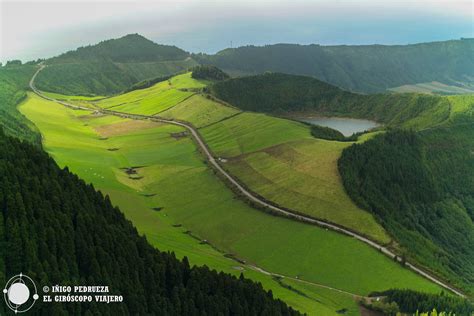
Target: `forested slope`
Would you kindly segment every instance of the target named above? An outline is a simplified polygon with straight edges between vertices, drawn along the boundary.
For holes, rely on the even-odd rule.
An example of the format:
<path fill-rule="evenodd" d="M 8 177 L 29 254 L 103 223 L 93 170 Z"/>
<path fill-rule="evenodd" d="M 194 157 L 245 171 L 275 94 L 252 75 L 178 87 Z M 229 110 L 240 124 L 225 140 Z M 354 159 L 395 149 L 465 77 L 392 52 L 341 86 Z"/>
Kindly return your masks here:
<path fill-rule="evenodd" d="M 349 90 L 369 93 L 386 91 L 386 89 L 408 84 L 437 81 L 453 85 L 467 84 L 472 87 L 474 83 L 474 39 L 455 40 L 407 45 L 373 45 L 351 46 L 347 45 L 331 46 L 287 44 L 266 45 L 261 47 L 249 46 L 223 50 L 214 55 L 197 54 L 193 56 L 198 62 L 205 64 L 212 64 L 232 74 L 239 75 L 251 75 L 263 73 L 269 71 L 311 76 L 321 80 Z"/>
<path fill-rule="evenodd" d="M 36 66 L 28 65 L 21 66 L 6 66 L 0 68 L 0 126 L 3 126 L 4 131 L 8 134 L 38 144 L 40 143 L 40 137 L 39 133 L 34 131 L 35 129 L 32 123 L 27 120 L 24 116 L 19 113 L 16 107 L 26 96 L 26 89 L 28 89 L 29 81 L 36 70 Z"/>
<path fill-rule="evenodd" d="M 37 79 L 37 85 L 40 90 L 72 95 L 108 95 L 121 92 L 133 84 L 146 79 L 169 75 L 193 66 L 197 63 L 190 58 L 188 53 L 174 46 L 162 45 L 157 44 L 137 34 L 130 34 L 121 38 L 103 41 L 97 44 L 79 48 L 75 51 L 71 51 L 45 61 L 48 67 L 41 72 Z"/>
<path fill-rule="evenodd" d="M 438 124 L 446 120 L 449 116 L 449 103 L 448 99 L 437 96 L 418 94 L 381 94 L 365 95 L 348 92 L 319 80 L 305 76 L 298 76 L 279 73 L 269 73 L 261 75 L 231 79 L 211 85 L 210 92 L 217 97 L 243 110 L 260 112 L 273 113 L 279 115 L 285 115 L 298 113 L 343 116 L 347 116 L 372 119 L 390 125 L 422 128 Z"/>
<path fill-rule="evenodd" d="M 298 314 L 281 301 L 272 299 L 272 293 L 264 291 L 260 285 L 244 279 L 240 279 L 202 267 L 190 267 L 186 259 L 179 261 L 171 253 L 162 253 L 150 246 L 118 209 L 112 205 L 108 197 L 96 191 L 66 169 L 60 170 L 55 163 L 47 154 L 27 143 L 23 143 L 0 132 L 0 172 L 2 176 L 0 182 L 0 284 L 4 284 L 9 277 L 23 272 L 34 279 L 41 289 L 43 285 L 108 285 L 111 293 L 125 296 L 122 304 L 79 303 L 48 304 L 38 301 L 34 308 L 35 314 L 42 315 L 62 314 L 109 315 L 274 315 L 295 315 Z M 0 313 L 5 314 L 5 305 L 0 304 Z"/>
<path fill-rule="evenodd" d="M 452 283 L 474 294 L 474 155 L 474 122 L 465 125 L 456 120 L 448 126 L 432 129 L 417 133 L 406 131 L 391 131 L 365 143 L 353 145 L 344 151 L 339 161 L 339 169 L 347 192 L 358 205 L 374 214 L 381 223 L 402 246 L 407 257 L 412 258 L 440 274 Z"/>

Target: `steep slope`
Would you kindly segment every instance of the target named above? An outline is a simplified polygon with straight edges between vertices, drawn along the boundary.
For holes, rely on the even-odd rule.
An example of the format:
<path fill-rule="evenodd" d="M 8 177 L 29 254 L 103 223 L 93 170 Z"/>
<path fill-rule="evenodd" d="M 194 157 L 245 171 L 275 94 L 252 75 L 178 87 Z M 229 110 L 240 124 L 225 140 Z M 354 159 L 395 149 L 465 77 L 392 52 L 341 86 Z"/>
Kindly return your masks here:
<path fill-rule="evenodd" d="M 146 79 L 173 74 L 195 65 L 195 61 L 190 58 L 188 53 L 174 46 L 159 45 L 137 34 L 130 34 L 121 38 L 104 41 L 92 46 L 82 47 L 50 59 L 45 62 L 48 66 L 37 79 L 37 84 L 40 89 L 47 91 L 73 95 L 107 95 L 121 92 L 133 84 Z"/>
<path fill-rule="evenodd" d="M 339 162 L 339 171 L 343 178 L 346 191 L 357 205 L 375 215 L 378 221 L 402 247 L 406 257 L 421 263 L 458 286 L 472 292 L 474 269 L 474 235 L 473 212 L 474 162 L 472 154 L 474 143 L 473 96 L 455 96 L 447 97 L 416 94 L 385 94 L 363 95 L 347 92 L 313 78 L 282 74 L 266 74 L 233 79 L 214 84 L 210 89 L 214 95 L 242 109 L 286 115 L 297 113 L 310 113 L 348 116 L 375 119 L 390 126 L 419 132 L 389 132 L 365 143 L 354 145 L 344 150 Z M 260 163 L 265 160 L 259 156 Z"/>
<path fill-rule="evenodd" d="M 345 150 L 339 162 L 339 169 L 343 178 L 346 190 L 357 204 L 373 213 L 390 233 L 408 250 L 407 256 L 412 257 L 440 273 L 453 283 L 474 293 L 474 156 L 474 118 L 472 114 L 474 107 L 474 96 L 451 97 L 453 113 L 448 121 L 441 126 L 416 133 L 399 131 L 390 132 L 360 145 L 353 145 Z"/>
<path fill-rule="evenodd" d="M 446 120 L 449 116 L 449 100 L 443 97 L 419 94 L 381 94 L 365 95 L 348 92 L 316 79 L 305 76 L 299 76 L 277 73 L 265 73 L 267 74 L 232 79 L 216 83 L 210 87 L 210 92 L 217 97 L 244 110 L 271 113 L 281 115 L 308 114 L 343 116 L 349 116 L 359 118 L 369 118 L 389 125 L 422 128 L 436 125 Z"/>
<path fill-rule="evenodd" d="M 56 57 L 52 58 L 47 61 L 48 64 L 61 63 L 70 63 L 87 60 L 101 60 L 106 59 L 115 62 L 145 62 L 158 61 L 181 60 L 187 58 L 189 54 L 175 46 L 161 45 L 155 43 L 138 34 L 130 34 L 118 39 L 110 39 L 91 46 L 81 47 L 74 51 L 67 52 Z"/>
<path fill-rule="evenodd" d="M 472 87 L 474 83 L 474 39 L 464 39 L 441 42 L 389 46 L 381 45 L 350 46 L 346 45 L 332 46 L 281 44 L 258 47 L 250 46 L 224 50 L 214 55 L 208 55 L 198 54 L 193 57 L 202 64 L 212 64 L 231 74 L 239 75 L 257 74 L 269 71 L 311 76 L 351 91 L 370 92 L 381 92 L 387 89 L 408 84 L 436 81 L 453 85 L 467 84 Z"/>
<path fill-rule="evenodd" d="M 108 285 L 112 295 L 123 295 L 123 303 L 48 304 L 38 301 L 34 309 L 35 313 L 44 315 L 59 314 L 78 314 L 125 315 L 130 314 L 181 315 L 216 314 L 249 315 L 295 315 L 299 314 L 280 301 L 273 299 L 271 292 L 265 292 L 260 285 L 245 279 L 211 271 L 206 267 L 190 267 L 187 258 L 180 262 L 171 253 L 162 253 L 151 247 L 147 242 L 124 217 L 118 208 L 113 207 L 109 199 L 65 169 L 61 170 L 47 154 L 32 146 L 6 136 L 0 130 L 0 171 L 2 175 L 0 183 L 0 283 L 4 285 L 8 278 L 22 272 L 33 278 L 41 288 L 46 285 Z M 0 311 L 5 314 L 5 304 L 0 304 Z"/>
<path fill-rule="evenodd" d="M 34 126 L 22 115 L 18 111 L 16 107 L 26 96 L 26 91 L 28 88 L 28 83 L 36 69 L 34 66 L 25 65 L 27 66 L 12 66 L 0 67 L 0 125 L 8 135 L 11 135 L 29 141 L 33 143 L 40 144 L 40 137 Z"/>

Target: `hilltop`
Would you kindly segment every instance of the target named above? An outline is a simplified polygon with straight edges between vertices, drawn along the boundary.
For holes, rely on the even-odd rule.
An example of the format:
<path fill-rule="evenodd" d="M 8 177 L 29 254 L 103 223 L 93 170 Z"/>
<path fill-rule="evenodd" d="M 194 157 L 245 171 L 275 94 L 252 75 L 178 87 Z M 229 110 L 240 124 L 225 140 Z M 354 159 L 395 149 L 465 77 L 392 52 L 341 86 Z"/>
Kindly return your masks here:
<path fill-rule="evenodd" d="M 48 66 L 37 79 L 37 85 L 41 90 L 61 93 L 71 95 L 108 95 L 122 92 L 134 84 L 144 80 L 161 76 L 167 76 L 197 65 L 187 52 L 174 46 L 157 44 L 138 34 L 130 34 L 120 38 L 107 40 L 94 45 L 82 47 L 44 61 Z"/>
<path fill-rule="evenodd" d="M 174 46 L 156 44 L 152 41 L 138 34 L 129 34 L 120 38 L 106 40 L 94 45 L 85 46 L 65 53 L 47 60 L 46 64 L 75 62 L 106 59 L 115 62 L 153 62 L 160 61 L 181 60 L 186 58 L 190 55 L 183 50 Z"/>
<path fill-rule="evenodd" d="M 335 46 L 284 44 L 268 45 L 259 47 L 255 46 L 248 46 L 223 50 L 214 55 L 197 54 L 193 56 L 198 62 L 205 64 L 212 64 L 233 75 L 254 75 L 268 71 L 310 76 L 343 88 L 347 90 L 369 93 L 384 91 L 388 89 L 404 85 L 436 81 L 450 85 L 474 87 L 474 39 L 455 40 L 407 45 L 361 45 L 357 46 L 343 45 Z"/>

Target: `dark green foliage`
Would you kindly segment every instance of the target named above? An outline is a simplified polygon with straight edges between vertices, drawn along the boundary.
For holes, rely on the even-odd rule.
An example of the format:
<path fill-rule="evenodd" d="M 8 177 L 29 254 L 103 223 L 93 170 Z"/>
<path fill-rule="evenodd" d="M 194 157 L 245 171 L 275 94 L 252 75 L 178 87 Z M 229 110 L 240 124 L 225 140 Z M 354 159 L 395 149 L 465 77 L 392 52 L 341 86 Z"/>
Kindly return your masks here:
<path fill-rule="evenodd" d="M 161 45 L 155 43 L 138 34 L 130 34 L 120 38 L 103 41 L 95 45 L 90 45 L 85 47 L 81 47 L 76 50 L 65 53 L 57 57 L 52 58 L 47 61 L 48 64 L 59 63 L 67 63 L 88 60 L 100 60 L 104 59 L 116 62 L 143 62 L 156 61 L 179 60 L 185 59 L 189 54 L 175 46 Z"/>
<path fill-rule="evenodd" d="M 399 125 L 415 118 L 422 118 L 413 123 L 420 127 L 425 127 L 437 124 L 446 120 L 449 114 L 449 103 L 444 97 L 416 94 L 384 94 L 364 95 L 348 92 L 326 83 L 310 77 L 290 75 L 278 73 L 267 73 L 262 75 L 232 79 L 214 84 L 210 89 L 215 96 L 227 102 L 244 110 L 281 114 L 298 112 L 303 113 L 315 113 L 329 115 L 368 118 L 391 125 Z"/>
<path fill-rule="evenodd" d="M 50 59 L 45 62 L 48 66 L 37 77 L 37 87 L 41 90 L 71 95 L 110 95 L 124 91 L 134 84 L 149 78 L 161 77 L 173 74 L 187 68 L 189 54 L 177 47 L 157 44 L 137 34 L 131 34 L 121 38 L 104 41 L 94 45 L 80 48 Z"/>
<path fill-rule="evenodd" d="M 17 66 L 21 66 L 22 64 L 21 60 L 10 60 L 8 61 L 7 61 L 5 66 L 7 67 L 11 67 L 11 66 L 15 67 Z"/>
<path fill-rule="evenodd" d="M 385 46 L 381 45 L 349 46 L 345 45 L 335 46 L 280 44 L 260 47 L 250 46 L 224 50 L 214 55 L 206 55 L 200 54 L 193 56 L 197 61 L 203 64 L 212 64 L 229 73 L 252 75 L 268 71 L 311 76 L 351 91 L 370 92 L 381 92 L 389 88 L 409 84 L 436 81 L 457 85 L 461 82 L 465 82 L 474 85 L 472 77 L 474 73 L 474 39 L 469 39 L 408 45 Z"/>
<path fill-rule="evenodd" d="M 35 83 L 37 88 L 41 90 L 59 93 L 69 95 L 108 95 L 120 92 L 138 81 L 134 76 L 122 71 L 119 67 L 112 62 L 107 60 L 93 61 L 81 63 L 54 64 L 46 67 L 37 77 Z"/>
<path fill-rule="evenodd" d="M 358 135 L 354 134 L 351 136 L 347 137 L 345 136 L 340 132 L 331 128 L 317 125 L 311 125 L 311 135 L 317 138 L 329 140 L 344 141 L 356 141 L 358 137 Z"/>
<path fill-rule="evenodd" d="M 422 293 L 411 290 L 392 289 L 381 293 L 372 293 L 371 296 L 385 296 L 384 301 L 389 302 L 394 302 L 398 305 L 400 312 L 405 313 L 415 314 L 417 311 L 421 313 L 426 312 L 431 312 L 434 308 L 439 312 L 451 313 L 460 316 L 470 316 L 474 314 L 474 305 L 467 300 L 456 296 L 448 295 L 442 293 L 437 295 L 433 294 Z"/>
<path fill-rule="evenodd" d="M 174 77 L 171 75 L 167 75 L 169 76 L 161 76 L 153 79 L 145 80 L 142 81 L 134 84 L 130 87 L 124 91 L 124 93 L 136 90 L 145 89 L 150 87 L 160 82 L 162 82 L 168 80 L 172 77 Z"/>
<path fill-rule="evenodd" d="M 17 109 L 17 105 L 26 98 L 26 90 L 28 87 L 29 81 L 36 70 L 36 68 L 32 66 L 11 66 L 0 68 L 0 129 L 2 126 L 7 134 L 20 138 L 39 145 L 40 143 L 40 136 L 31 122 L 28 121 Z"/>
<path fill-rule="evenodd" d="M 359 206 L 373 213 L 382 224 L 401 245 L 406 251 L 406 255 L 440 274 L 454 284 L 474 294 L 474 190 L 474 157 L 472 153 L 474 149 L 474 124 L 453 124 L 442 128 L 427 130 L 418 134 L 407 131 L 390 131 L 362 144 L 355 144 L 344 150 L 338 164 L 346 191 Z"/>
<path fill-rule="evenodd" d="M 196 66 L 191 69 L 192 73 L 192 78 L 197 79 L 209 80 L 216 81 L 221 81 L 229 78 L 229 75 L 224 72 L 220 69 L 214 66 L 210 65 L 199 65 L 201 66 Z"/>
<path fill-rule="evenodd" d="M 43 285 L 109 285 L 111 294 L 124 295 L 124 304 L 72 303 L 48 304 L 38 301 L 34 307 L 35 315 L 298 315 L 282 301 L 273 299 L 271 292 L 264 291 L 262 286 L 242 277 L 238 279 L 227 274 L 211 271 L 206 267 L 190 267 L 186 258 L 182 261 L 177 260 L 173 254 L 160 252 L 149 245 L 144 237 L 140 237 L 135 229 L 118 208 L 113 207 L 109 199 L 65 169 L 61 170 L 47 154 L 32 146 L 0 133 L 0 234 L 0 284 L 5 284 L 6 279 L 21 272 L 33 278 L 41 291 Z M 6 314 L 5 305 L 0 303 L 0 314 Z"/>

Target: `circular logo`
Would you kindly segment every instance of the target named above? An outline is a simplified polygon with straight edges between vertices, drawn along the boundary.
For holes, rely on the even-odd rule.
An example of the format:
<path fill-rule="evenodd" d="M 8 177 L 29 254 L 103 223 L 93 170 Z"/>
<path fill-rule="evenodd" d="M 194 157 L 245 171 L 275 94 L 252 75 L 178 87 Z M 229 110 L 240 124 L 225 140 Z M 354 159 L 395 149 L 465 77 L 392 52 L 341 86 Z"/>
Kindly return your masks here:
<path fill-rule="evenodd" d="M 8 281 L 3 290 L 4 295 L 4 299 L 8 307 L 15 313 L 22 313 L 28 311 L 34 304 L 39 297 L 37 293 L 36 285 L 31 278 L 21 273 L 13 277 Z"/>

